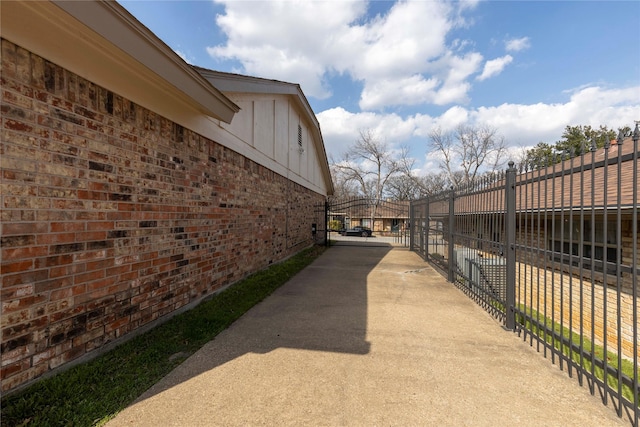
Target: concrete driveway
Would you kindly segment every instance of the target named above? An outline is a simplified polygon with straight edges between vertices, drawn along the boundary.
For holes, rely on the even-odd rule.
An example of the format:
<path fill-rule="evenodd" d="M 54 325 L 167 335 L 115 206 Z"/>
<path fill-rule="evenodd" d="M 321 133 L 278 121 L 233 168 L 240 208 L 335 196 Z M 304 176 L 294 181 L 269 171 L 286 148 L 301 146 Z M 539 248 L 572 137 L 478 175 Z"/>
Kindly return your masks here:
<path fill-rule="evenodd" d="M 496 426 L 602 426 L 630 425 L 607 407 L 514 334 L 503 330 L 500 324 L 427 265 L 413 252 L 377 241 L 371 246 L 335 246 L 159 382 L 107 425 L 114 426 Z"/>

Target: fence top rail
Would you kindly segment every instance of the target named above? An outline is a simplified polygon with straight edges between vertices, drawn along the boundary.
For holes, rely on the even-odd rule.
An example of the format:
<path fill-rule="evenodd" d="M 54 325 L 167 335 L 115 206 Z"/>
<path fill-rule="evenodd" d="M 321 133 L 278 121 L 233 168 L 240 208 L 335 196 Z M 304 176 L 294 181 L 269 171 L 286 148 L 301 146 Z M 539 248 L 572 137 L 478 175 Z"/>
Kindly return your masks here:
<path fill-rule="evenodd" d="M 628 210 L 637 206 L 637 201 L 633 197 L 634 186 L 633 177 L 638 167 L 638 143 L 629 139 L 622 144 L 617 143 L 593 152 L 588 152 L 554 165 L 516 175 L 515 186 L 518 194 L 516 208 L 518 212 L 545 210 L 550 211 L 581 209 L 599 210 L 610 209 L 618 209 Z M 495 182 L 481 180 L 479 184 L 461 187 L 454 190 L 450 190 L 422 199 L 432 207 L 435 203 L 447 201 L 453 194 L 456 203 L 456 212 L 501 212 L 496 206 L 504 205 L 505 182 L 501 178 Z"/>

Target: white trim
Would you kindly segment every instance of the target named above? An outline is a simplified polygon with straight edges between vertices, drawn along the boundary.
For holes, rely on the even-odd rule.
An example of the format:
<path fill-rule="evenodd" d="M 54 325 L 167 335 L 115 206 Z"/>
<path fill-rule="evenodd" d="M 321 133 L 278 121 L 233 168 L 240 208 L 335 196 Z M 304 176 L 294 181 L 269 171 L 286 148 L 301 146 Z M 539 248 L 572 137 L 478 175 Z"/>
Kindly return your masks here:
<path fill-rule="evenodd" d="M 239 108 L 218 90 L 212 86 L 167 46 L 115 1 L 5 1 L 2 5 L 0 32 L 2 37 L 86 79 L 182 125 L 186 109 L 191 114 L 203 114 L 229 123 Z"/>
<path fill-rule="evenodd" d="M 220 75 L 233 76 L 242 92 L 267 93 L 287 95 L 301 112 L 311 129 L 323 179 L 316 183 L 312 177 L 305 178 L 245 143 L 225 129 L 222 122 L 229 123 L 240 108 L 204 76 L 199 69 L 188 64 L 116 2 L 99 0 L 85 1 L 3 1 L 0 16 L 0 36 L 25 49 L 137 104 L 234 151 L 319 194 L 333 194 L 333 186 L 319 124 L 299 85 L 224 73 Z"/>
<path fill-rule="evenodd" d="M 277 94 L 286 96 L 290 99 L 301 114 L 312 134 L 313 145 L 326 189 L 321 194 L 333 195 L 334 189 L 320 125 L 303 92 L 298 84 L 291 83 L 230 73 L 220 72 L 199 67 L 193 67 L 213 85 L 232 98 L 236 94 L 248 95 L 246 99 L 252 99 L 251 95 Z"/>

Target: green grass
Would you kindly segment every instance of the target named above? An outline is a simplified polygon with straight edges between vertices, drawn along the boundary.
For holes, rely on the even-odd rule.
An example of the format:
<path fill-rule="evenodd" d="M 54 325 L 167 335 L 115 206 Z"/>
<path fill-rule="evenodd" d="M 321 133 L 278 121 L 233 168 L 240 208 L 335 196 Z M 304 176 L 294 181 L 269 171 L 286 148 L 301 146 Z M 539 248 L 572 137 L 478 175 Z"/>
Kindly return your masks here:
<path fill-rule="evenodd" d="M 591 354 L 597 359 L 604 362 L 605 352 L 603 347 L 593 343 L 585 336 L 581 337 L 579 333 L 572 331 L 540 313 L 532 308 L 519 304 L 520 313 L 516 313 L 516 322 L 523 326 L 524 330 L 551 345 L 563 355 L 575 363 L 574 369 L 582 368 L 585 373 L 591 374 L 601 381 L 605 381 L 604 368 L 596 363 L 592 363 Z M 634 363 L 622 357 L 621 361 L 622 373 L 630 379 L 634 379 Z M 616 353 L 607 351 L 606 359 L 608 368 L 618 369 L 618 357 Z M 608 372 L 607 379 L 607 384 L 609 388 L 617 392 L 619 381 L 616 373 Z M 634 402 L 633 388 L 623 383 L 621 389 L 623 398 L 630 402 Z M 505 313 L 504 305 L 499 302 L 495 301 L 491 304 L 498 310 Z M 582 343 L 582 357 L 579 349 Z M 526 312 L 526 317 L 521 314 Z"/>
<path fill-rule="evenodd" d="M 603 347 L 593 343 L 585 336 L 581 337 L 579 333 L 573 332 L 548 318 L 529 307 L 520 306 L 520 310 L 526 313 L 526 318 L 518 314 L 517 321 L 530 333 L 552 345 L 564 355 L 572 360 L 578 367 L 582 367 L 585 372 L 591 373 L 600 380 L 604 381 L 605 375 L 603 367 L 592 363 L 590 354 L 594 353 L 596 359 L 605 360 L 605 352 Z M 630 378 L 634 378 L 634 363 L 622 358 L 621 363 L 622 373 Z M 616 353 L 606 352 L 607 365 L 611 368 L 618 370 L 618 357 Z M 624 383 L 621 388 L 623 397 L 630 402 L 634 402 L 633 389 Z M 610 371 L 607 376 L 607 384 L 613 390 L 618 390 L 618 377 Z M 582 343 L 582 358 L 579 347 Z"/>
<path fill-rule="evenodd" d="M 300 253 L 284 262 L 257 273 L 206 300 L 194 308 L 90 361 L 38 382 L 24 390 L 3 398 L 1 404 L 1 426 L 83 426 L 100 425 L 112 418 L 151 386 L 258 303 L 308 265 L 324 251 L 325 247 L 314 247 Z"/>

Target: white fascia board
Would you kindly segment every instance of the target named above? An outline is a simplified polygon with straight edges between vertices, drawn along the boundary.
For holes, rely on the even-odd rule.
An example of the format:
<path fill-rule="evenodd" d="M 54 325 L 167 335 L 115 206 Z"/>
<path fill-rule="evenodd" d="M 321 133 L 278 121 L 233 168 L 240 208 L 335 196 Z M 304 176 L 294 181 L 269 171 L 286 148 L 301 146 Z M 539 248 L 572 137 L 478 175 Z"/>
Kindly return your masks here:
<path fill-rule="evenodd" d="M 306 97 L 298 84 L 291 83 L 230 73 L 220 72 L 199 67 L 193 67 L 213 85 L 224 93 L 261 94 L 274 94 L 287 95 L 291 97 L 296 105 L 304 114 L 307 119 L 311 124 L 312 132 L 314 136 L 314 146 L 325 180 L 328 195 L 334 195 L 334 189 L 323 139 L 319 123 Z"/>
<path fill-rule="evenodd" d="M 221 120 L 228 123 L 239 109 L 235 104 L 223 95 L 219 90 L 212 86 L 196 72 L 170 48 L 115 1 L 64 1 L 54 0 L 55 4 L 103 37 L 153 71 L 187 95 Z"/>
<path fill-rule="evenodd" d="M 243 141 L 223 127 L 217 126 L 213 123 L 207 125 L 194 123 L 194 127 L 200 128 L 214 139 L 218 143 L 228 148 L 270 170 L 294 182 L 319 194 L 326 195 L 333 195 L 333 187 L 328 187 L 324 188 L 317 184 L 295 173 L 283 165 Z"/>
<path fill-rule="evenodd" d="M 240 93 L 273 94 L 289 95 L 295 98 L 298 105 L 305 112 L 307 117 L 314 125 L 319 126 L 315 115 L 301 89 L 298 84 L 237 74 L 216 71 L 194 66 L 193 68 L 197 71 L 206 79 L 223 93 Z"/>
<path fill-rule="evenodd" d="M 2 5 L 0 30 L 2 37 L 90 81 L 183 125 L 181 118 L 190 111 L 194 114 L 202 114 L 229 123 L 239 108 L 230 100 L 197 73 L 174 52 L 116 2 L 112 1 L 4 1 Z"/>

